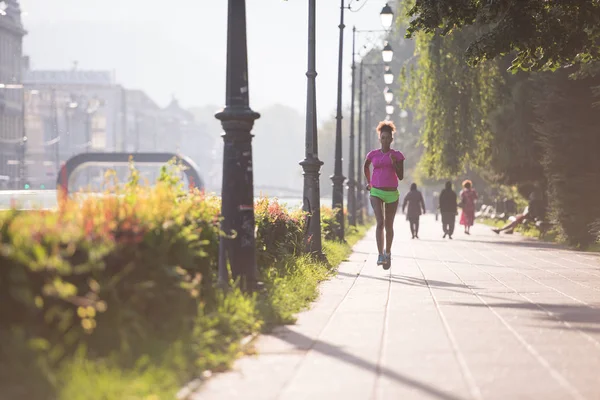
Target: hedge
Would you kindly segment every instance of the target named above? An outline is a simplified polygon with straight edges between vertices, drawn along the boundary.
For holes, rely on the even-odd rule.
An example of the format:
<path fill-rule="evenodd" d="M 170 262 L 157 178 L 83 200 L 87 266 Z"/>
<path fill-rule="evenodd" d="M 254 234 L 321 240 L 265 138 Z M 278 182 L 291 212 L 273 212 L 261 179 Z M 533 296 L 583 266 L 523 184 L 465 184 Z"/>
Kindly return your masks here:
<path fill-rule="evenodd" d="M 85 374 L 87 360 L 94 360 L 95 375 L 103 362 L 129 369 L 166 363 L 171 371 L 191 377 L 203 370 L 226 368 L 240 338 L 266 325 L 290 322 L 297 311 L 316 296 L 316 285 L 329 274 L 327 266 L 319 265 L 303 254 L 305 215 L 300 211 L 290 211 L 276 201 L 265 198 L 257 201 L 255 208 L 256 222 L 257 260 L 262 280 L 266 282 L 267 295 L 247 296 L 236 290 L 226 293 L 214 288 L 218 263 L 219 199 L 194 190 L 188 193 L 167 167 L 154 187 L 141 186 L 138 173 L 132 168 L 130 181 L 121 187 L 109 175 L 105 196 L 87 197 L 79 201 L 63 199 L 57 211 L 6 211 L 0 215 L 0 398 L 74 398 L 74 384 L 67 385 L 72 374 Z M 82 398 L 94 398 L 85 393 Z M 160 381 L 171 381 L 163 376 Z"/>

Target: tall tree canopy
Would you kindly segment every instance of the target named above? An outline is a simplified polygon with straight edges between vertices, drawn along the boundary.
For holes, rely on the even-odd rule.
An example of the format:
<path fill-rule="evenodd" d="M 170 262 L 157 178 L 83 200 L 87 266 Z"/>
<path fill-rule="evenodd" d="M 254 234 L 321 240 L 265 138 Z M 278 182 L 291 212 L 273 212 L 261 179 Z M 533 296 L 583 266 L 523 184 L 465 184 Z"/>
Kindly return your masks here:
<path fill-rule="evenodd" d="M 410 25 L 406 36 L 411 37 L 417 32 L 439 32 L 443 35 L 469 25 L 479 24 L 488 27 L 477 35 L 466 49 L 466 55 L 470 64 L 474 65 L 486 60 L 514 52 L 516 55 L 511 68 L 527 70 L 550 70 L 574 64 L 583 64 L 600 59 L 600 0 L 414 0 L 409 6 Z"/>

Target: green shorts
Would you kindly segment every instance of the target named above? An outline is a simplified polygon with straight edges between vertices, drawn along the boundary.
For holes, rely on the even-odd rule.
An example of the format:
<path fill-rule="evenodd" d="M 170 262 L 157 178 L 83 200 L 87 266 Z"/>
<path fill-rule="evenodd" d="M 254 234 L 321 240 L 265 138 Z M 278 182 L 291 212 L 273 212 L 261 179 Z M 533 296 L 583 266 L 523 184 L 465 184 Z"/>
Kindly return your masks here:
<path fill-rule="evenodd" d="M 375 188 L 371 188 L 370 192 L 370 196 L 375 197 L 380 199 L 385 203 L 393 203 L 398 201 L 399 199 L 399 194 L 398 190 L 392 191 L 386 191 L 379 189 Z"/>

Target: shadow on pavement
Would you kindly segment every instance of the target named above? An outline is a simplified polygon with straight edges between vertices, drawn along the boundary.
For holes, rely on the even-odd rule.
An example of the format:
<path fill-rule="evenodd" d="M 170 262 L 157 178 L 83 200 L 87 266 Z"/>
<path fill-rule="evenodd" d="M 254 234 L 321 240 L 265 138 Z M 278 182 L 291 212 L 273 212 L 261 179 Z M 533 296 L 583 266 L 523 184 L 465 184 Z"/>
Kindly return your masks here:
<path fill-rule="evenodd" d="M 454 288 L 471 289 L 475 290 L 480 288 L 463 284 L 453 283 L 434 280 L 426 280 L 419 278 L 410 277 L 399 275 L 390 275 L 389 277 L 368 275 L 364 274 L 352 274 L 340 271 L 338 271 L 338 275 L 349 277 L 360 277 L 370 279 L 400 283 L 412 286 L 428 287 L 429 286 L 439 288 Z"/>
<path fill-rule="evenodd" d="M 460 283 L 453 283 L 442 281 L 427 279 L 417 278 L 399 275 L 391 275 L 392 281 L 409 284 L 410 285 L 429 287 L 442 288 L 458 288 L 472 290 L 480 289 L 481 288 Z"/>
<path fill-rule="evenodd" d="M 558 320 L 571 323 L 600 324 L 600 309 L 583 305 L 548 304 L 544 303 L 533 304 L 526 302 L 518 302 L 514 303 L 492 303 L 488 305 L 493 308 L 519 309 L 537 311 L 543 315 L 540 319 L 551 321 Z M 487 305 L 480 303 L 469 303 L 453 302 L 449 304 L 460 306 L 470 307 L 487 308 Z M 546 311 L 551 312 L 555 317 L 547 315 Z"/>
<path fill-rule="evenodd" d="M 320 340 L 314 340 L 307 336 L 292 330 L 287 327 L 280 328 L 275 336 L 282 340 L 287 342 L 302 350 L 311 350 L 319 353 L 351 364 L 367 371 L 379 371 L 379 374 L 387 378 L 416 389 L 438 399 L 449 400 L 462 400 L 462 398 L 453 395 L 442 391 L 425 383 L 416 380 L 398 373 L 390 369 L 360 358 L 345 351 L 341 348 Z M 309 342 L 312 344 L 308 349 L 306 345 Z"/>
<path fill-rule="evenodd" d="M 338 275 L 353 278 L 362 278 L 382 281 L 387 282 L 397 283 L 402 285 L 418 287 L 428 289 L 428 287 L 424 280 L 410 277 L 404 277 L 400 275 L 392 275 L 388 277 L 368 275 L 364 274 L 353 274 L 342 272 L 338 272 Z M 451 284 L 446 282 L 436 281 L 428 281 L 431 282 L 437 282 L 439 285 L 430 284 L 430 286 L 440 290 L 462 294 L 472 294 L 469 290 L 478 290 L 482 288 L 458 284 Z M 513 301 L 509 298 L 496 296 L 478 292 L 477 295 L 484 298 L 502 301 Z"/>
<path fill-rule="evenodd" d="M 545 242 L 530 240 L 509 241 L 493 240 L 469 240 L 464 242 L 474 243 L 478 243 L 494 245 L 512 246 L 517 247 L 534 248 L 543 249 L 564 250 L 568 250 L 568 248 L 562 245 L 554 243 Z"/>

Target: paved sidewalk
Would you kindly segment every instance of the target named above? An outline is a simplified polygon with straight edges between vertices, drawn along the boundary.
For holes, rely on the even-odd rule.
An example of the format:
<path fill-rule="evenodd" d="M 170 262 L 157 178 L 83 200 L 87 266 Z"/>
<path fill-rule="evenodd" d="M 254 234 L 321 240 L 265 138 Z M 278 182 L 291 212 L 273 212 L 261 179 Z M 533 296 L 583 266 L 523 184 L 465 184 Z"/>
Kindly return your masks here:
<path fill-rule="evenodd" d="M 261 337 L 257 343 L 258 356 L 239 359 L 233 371 L 211 378 L 193 399 L 223 400 L 370 399 L 600 399 L 600 256 L 563 250 L 548 244 L 527 240 L 516 235 L 497 236 L 484 226 L 474 226 L 471 237 L 465 235 L 458 226 L 453 241 L 441 239 L 441 228 L 431 215 L 423 218 L 419 240 L 411 240 L 407 224 L 402 215 L 398 215 L 392 268 L 388 272 L 376 265 L 376 249 L 373 230 L 355 247 L 353 255 L 341 265 L 338 276 L 322 285 L 322 295 L 310 310 L 301 314 L 296 325 L 279 328 L 273 335 Z"/>

